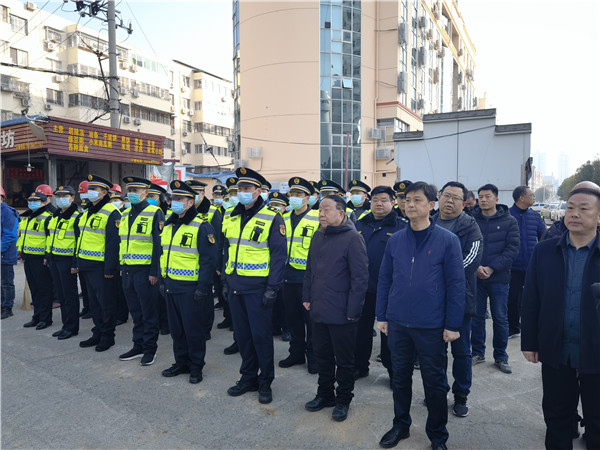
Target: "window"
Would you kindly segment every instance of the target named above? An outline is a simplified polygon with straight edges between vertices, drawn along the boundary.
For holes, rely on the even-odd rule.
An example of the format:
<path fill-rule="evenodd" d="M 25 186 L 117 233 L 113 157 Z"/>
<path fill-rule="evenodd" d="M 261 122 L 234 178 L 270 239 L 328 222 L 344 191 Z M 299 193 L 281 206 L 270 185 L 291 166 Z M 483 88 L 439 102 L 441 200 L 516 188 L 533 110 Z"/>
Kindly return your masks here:
<path fill-rule="evenodd" d="M 62 42 L 63 39 L 62 34 L 60 31 L 47 27 L 46 30 L 46 40 L 58 43 Z"/>
<path fill-rule="evenodd" d="M 51 89 L 46 89 L 46 102 L 49 103 L 64 106 L 63 96 L 63 92 Z"/>
<path fill-rule="evenodd" d="M 174 150 L 175 146 L 175 141 L 167 138 L 166 140 L 165 138 L 164 147 L 165 149 Z"/>
<path fill-rule="evenodd" d="M 201 101 L 198 101 L 194 102 L 194 110 L 197 111 L 201 110 L 202 108 L 202 103 Z"/>
<path fill-rule="evenodd" d="M 183 145 L 183 153 L 186 154 L 190 154 L 191 152 L 191 143 L 187 142 L 184 142 Z"/>
<path fill-rule="evenodd" d="M 0 121 L 2 122 L 6 121 L 14 119 L 13 118 L 13 112 L 8 110 L 2 110 L 1 113 L 1 119 Z"/>
<path fill-rule="evenodd" d="M 191 103 L 190 99 L 183 98 L 182 101 L 183 107 L 189 110 L 190 108 Z"/>
<path fill-rule="evenodd" d="M 4 57 L 5 56 L 9 56 L 9 45 L 8 41 L 5 41 L 1 40 L 0 43 L 0 56 Z"/>
<path fill-rule="evenodd" d="M 203 130 L 202 128 L 203 124 L 201 123 L 194 123 L 194 131 L 197 132 L 202 132 Z"/>
<path fill-rule="evenodd" d="M 194 80 L 194 89 L 201 89 L 202 87 L 202 80 L 200 79 L 196 79 L 198 80 Z"/>
<path fill-rule="evenodd" d="M 24 66 L 28 66 L 28 52 L 21 50 L 13 48 L 10 48 L 10 55 L 12 63 L 15 64 Z"/>
<path fill-rule="evenodd" d="M 6 23 L 8 23 L 9 19 L 9 8 L 6 6 L 2 6 L 2 21 Z"/>
<path fill-rule="evenodd" d="M 204 153 L 204 145 L 202 144 L 195 144 L 194 147 L 194 151 L 196 154 L 200 154 Z"/>
<path fill-rule="evenodd" d="M 182 123 L 182 127 L 183 131 L 192 132 L 192 125 L 191 121 L 183 120 Z"/>
<path fill-rule="evenodd" d="M 55 60 L 47 58 L 47 64 L 49 69 L 55 71 L 62 71 L 63 68 L 62 61 Z"/>
<path fill-rule="evenodd" d="M 182 82 L 183 86 L 188 87 L 189 89 L 190 85 L 190 77 L 184 76 L 182 78 Z"/>
<path fill-rule="evenodd" d="M 161 111 L 143 107 L 136 105 L 132 105 L 132 114 L 134 117 L 149 121 L 167 125 L 171 125 L 171 118 L 170 114 Z"/>
<path fill-rule="evenodd" d="M 12 14 L 10 14 L 10 19 L 11 31 L 27 35 L 28 34 L 27 21 L 27 20 L 19 17 Z"/>

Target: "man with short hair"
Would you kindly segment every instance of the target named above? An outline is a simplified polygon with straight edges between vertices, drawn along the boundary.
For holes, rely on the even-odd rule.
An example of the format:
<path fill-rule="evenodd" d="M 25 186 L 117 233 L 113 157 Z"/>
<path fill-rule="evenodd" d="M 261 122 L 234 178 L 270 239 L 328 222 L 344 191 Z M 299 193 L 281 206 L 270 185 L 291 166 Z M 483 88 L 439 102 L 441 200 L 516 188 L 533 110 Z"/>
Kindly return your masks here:
<path fill-rule="evenodd" d="M 473 191 L 468 191 L 467 196 L 467 200 L 465 201 L 464 212 L 472 216 L 475 206 L 477 206 L 477 200 L 475 195 Z"/>
<path fill-rule="evenodd" d="M 534 248 L 546 230 L 545 223 L 540 214 L 530 208 L 535 202 L 535 196 L 532 190 L 526 186 L 518 186 L 513 191 L 512 195 L 515 202 L 510 209 L 510 214 L 516 219 L 519 226 L 520 238 L 520 246 L 518 255 L 511 267 L 511 274 L 508 298 L 508 315 L 509 339 L 520 336 L 520 317 L 521 299 L 525 278 L 525 274 Z"/>
<path fill-rule="evenodd" d="M 436 190 L 433 186 L 424 182 L 415 182 L 406 188 L 406 213 L 411 225 L 394 234 L 387 243 L 380 270 L 376 304 L 377 328 L 387 335 L 392 358 L 394 413 L 393 427 L 380 440 L 380 447 L 392 448 L 401 440 L 409 437 L 411 422 L 410 409 L 412 398 L 412 379 L 415 350 L 419 356 L 428 414 L 425 430 L 434 450 L 446 449 L 446 442 L 449 436 L 446 426 L 448 414 L 447 409 L 447 355 L 446 344 L 459 338 L 464 316 L 465 290 L 465 280 L 460 242 L 457 236 L 431 222 L 430 212 L 435 206 Z"/>
<path fill-rule="evenodd" d="M 522 305 L 522 325 L 521 348 L 526 359 L 533 363 L 542 362 L 542 379 L 543 391 L 542 408 L 547 429 L 545 439 L 546 449 L 571 449 L 574 416 L 580 398 L 585 420 L 585 442 L 588 449 L 600 448 L 600 331 L 600 316 L 598 310 L 600 302 L 600 240 L 598 228 L 600 221 L 600 191 L 588 188 L 578 188 L 569 193 L 564 220 L 567 230 L 561 237 L 545 240 L 535 247 L 526 276 Z"/>
<path fill-rule="evenodd" d="M 474 216 L 483 236 L 483 255 L 481 264 L 477 270 L 477 315 L 473 318 L 471 339 L 472 343 L 473 365 L 485 362 L 485 342 L 486 338 L 485 317 L 487 298 L 490 298 L 490 307 L 493 323 L 493 341 L 495 366 L 501 371 L 508 374 L 512 373 L 512 369 L 508 362 L 507 346 L 508 330 L 507 305 L 511 266 L 518 254 L 519 248 L 519 231 L 518 224 L 515 218 L 511 216 L 506 205 L 498 204 L 498 188 L 492 184 L 486 184 L 478 189 L 479 207 L 475 211 Z"/>
<path fill-rule="evenodd" d="M 329 407 L 335 406 L 331 417 L 338 422 L 347 419 L 350 403 L 353 397 L 356 335 L 368 282 L 368 258 L 364 241 L 346 215 L 346 203 L 342 197 L 335 195 L 324 198 L 321 202 L 319 213 L 320 227 L 312 238 L 304 277 L 303 296 L 303 305 L 309 313 L 312 324 L 313 349 L 318 371 L 318 385 L 316 398 L 304 405 L 306 410 L 313 412 Z"/>

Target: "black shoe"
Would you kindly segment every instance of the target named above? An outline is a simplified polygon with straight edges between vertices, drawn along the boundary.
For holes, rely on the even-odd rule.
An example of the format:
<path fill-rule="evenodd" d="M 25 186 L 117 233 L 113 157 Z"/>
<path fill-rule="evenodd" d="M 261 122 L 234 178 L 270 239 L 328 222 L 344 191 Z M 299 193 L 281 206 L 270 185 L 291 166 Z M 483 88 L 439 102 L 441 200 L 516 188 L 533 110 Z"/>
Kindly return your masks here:
<path fill-rule="evenodd" d="M 96 345 L 95 350 L 97 352 L 103 352 L 107 350 L 113 346 L 115 344 L 114 339 L 110 340 L 102 340 Z"/>
<path fill-rule="evenodd" d="M 53 333 L 52 334 L 51 336 L 53 337 L 57 337 L 61 335 L 65 330 L 63 329 L 61 329 Z"/>
<path fill-rule="evenodd" d="M 312 412 L 316 412 L 321 410 L 326 407 L 334 407 L 336 404 L 334 398 L 326 399 L 317 395 L 313 400 L 305 404 L 305 410 Z"/>
<path fill-rule="evenodd" d="M 178 364 L 174 364 L 168 369 L 166 369 L 162 371 L 162 376 L 167 377 L 173 377 L 181 374 L 190 373 L 190 368 L 177 365 Z"/>
<path fill-rule="evenodd" d="M 378 362 L 382 362 L 381 355 L 382 354 L 378 354 L 376 358 L 377 363 Z"/>
<path fill-rule="evenodd" d="M 389 431 L 384 434 L 379 443 L 380 447 L 386 448 L 390 448 L 394 447 L 398 444 L 400 440 L 406 439 L 411 435 L 408 429 L 404 430 L 399 426 L 394 425 Z"/>
<path fill-rule="evenodd" d="M 232 323 L 230 319 L 224 319 L 223 321 L 217 324 L 217 328 L 220 329 L 224 329 L 230 327 Z"/>
<path fill-rule="evenodd" d="M 80 347 L 85 348 L 96 346 L 100 341 L 100 337 L 95 335 L 92 336 L 92 337 L 86 340 L 80 342 L 79 345 Z"/>
<path fill-rule="evenodd" d="M 81 316 L 82 319 L 88 319 L 92 318 L 92 314 L 89 312 L 86 313 Z"/>
<path fill-rule="evenodd" d="M 346 420 L 347 416 L 348 416 L 349 406 L 348 404 L 341 404 L 337 403 L 332 413 L 332 419 L 339 422 Z"/>
<path fill-rule="evenodd" d="M 251 392 L 258 391 L 258 385 L 255 381 L 254 383 L 246 381 L 241 381 L 236 382 L 236 385 L 229 388 L 226 392 L 231 396 L 239 396 L 244 394 L 247 392 Z"/>
<path fill-rule="evenodd" d="M 233 344 L 228 347 L 227 346 L 224 350 L 224 354 L 229 355 L 235 354 L 235 353 L 239 352 L 239 348 L 238 347 L 237 342 L 234 341 Z"/>
<path fill-rule="evenodd" d="M 123 324 L 127 322 L 127 318 L 126 320 L 117 319 L 115 325 L 118 326 Z"/>
<path fill-rule="evenodd" d="M 63 333 L 56 338 L 59 340 L 65 340 L 78 335 L 78 333 L 76 332 L 72 332 L 67 330 L 63 330 Z"/>
<path fill-rule="evenodd" d="M 38 323 L 36 327 L 36 330 L 41 330 L 46 328 L 50 326 L 52 324 L 51 320 L 50 322 L 46 322 L 42 321 Z"/>
<path fill-rule="evenodd" d="M 467 397 L 460 395 L 455 395 L 454 398 L 455 399 L 453 407 L 453 414 L 459 417 L 464 417 L 468 416 L 469 410 L 467 404 Z"/>
<path fill-rule="evenodd" d="M 377 331 L 374 329 L 373 328 L 372 335 L 374 337 L 378 336 L 377 335 Z"/>
<path fill-rule="evenodd" d="M 160 335 L 168 335 L 170 334 L 170 330 L 168 329 L 161 329 L 160 331 Z"/>
<path fill-rule="evenodd" d="M 290 354 L 288 357 L 278 362 L 279 367 L 286 368 L 293 367 L 291 366 L 305 364 L 305 358 L 303 357 L 297 357 Z"/>
<path fill-rule="evenodd" d="M 363 370 L 365 369 L 355 369 L 354 373 L 353 374 L 354 376 L 354 380 L 359 380 L 357 379 L 368 377 L 369 373 L 369 369 Z"/>
<path fill-rule="evenodd" d="M 28 328 L 37 326 L 39 324 L 39 320 L 37 319 L 32 319 L 32 320 L 24 324 L 23 327 Z"/>
<path fill-rule="evenodd" d="M 85 309 L 82 309 L 80 313 L 79 312 L 79 317 L 83 317 L 84 315 L 89 314 L 89 310 Z"/>
<path fill-rule="evenodd" d="M 271 387 L 267 385 L 264 385 L 259 387 L 259 403 L 264 404 L 268 404 L 272 402 L 272 391 Z"/>
<path fill-rule="evenodd" d="M 145 366 L 147 366 L 152 365 L 155 361 L 155 353 L 145 353 L 142 357 L 140 364 L 140 365 Z"/>
<path fill-rule="evenodd" d="M 2 308 L 1 317 L 1 319 L 5 319 L 13 316 L 12 308 L 4 307 L 6 308 Z"/>
<path fill-rule="evenodd" d="M 445 443 L 439 443 L 437 444 L 432 442 L 431 445 L 432 450 L 447 450 L 447 447 Z"/>
<path fill-rule="evenodd" d="M 203 379 L 202 373 L 202 369 L 198 366 L 193 366 L 191 367 L 190 368 L 190 373 L 189 382 L 193 384 L 195 384 L 200 383 Z"/>
<path fill-rule="evenodd" d="M 313 357 L 307 357 L 307 369 L 309 374 L 317 374 L 318 372 L 318 366 L 315 358 Z"/>
<path fill-rule="evenodd" d="M 284 331 L 281 336 L 281 340 L 285 342 L 287 342 L 291 341 L 291 333 L 288 331 Z"/>
<path fill-rule="evenodd" d="M 134 346 L 132 349 L 127 352 L 122 354 L 119 356 L 119 360 L 123 361 L 127 361 L 132 360 L 138 358 L 142 358 L 143 354 L 143 351 L 141 347 Z"/>

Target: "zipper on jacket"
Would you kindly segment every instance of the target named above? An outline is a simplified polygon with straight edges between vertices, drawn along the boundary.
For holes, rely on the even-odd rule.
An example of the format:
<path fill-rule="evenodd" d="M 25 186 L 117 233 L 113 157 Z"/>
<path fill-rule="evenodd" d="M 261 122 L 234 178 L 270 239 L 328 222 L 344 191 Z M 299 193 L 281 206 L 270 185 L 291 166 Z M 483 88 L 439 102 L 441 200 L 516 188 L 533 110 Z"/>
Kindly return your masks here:
<path fill-rule="evenodd" d="M 414 255 L 411 260 L 411 265 L 410 280 L 409 287 L 412 287 L 412 280 L 413 270 L 415 258 Z"/>

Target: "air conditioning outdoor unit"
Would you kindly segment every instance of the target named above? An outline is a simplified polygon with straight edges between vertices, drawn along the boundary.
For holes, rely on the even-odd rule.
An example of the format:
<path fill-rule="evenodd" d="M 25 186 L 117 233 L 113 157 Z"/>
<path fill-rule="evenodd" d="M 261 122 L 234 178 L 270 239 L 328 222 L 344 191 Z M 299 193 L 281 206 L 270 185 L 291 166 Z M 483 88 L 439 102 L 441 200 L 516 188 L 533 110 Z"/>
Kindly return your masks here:
<path fill-rule="evenodd" d="M 138 70 L 138 68 L 136 64 L 132 64 L 131 66 L 130 64 L 129 70 L 133 73 L 137 72 Z"/>
<path fill-rule="evenodd" d="M 128 61 L 122 60 L 120 62 L 120 68 L 124 70 L 127 70 L 129 66 L 127 62 Z"/>
<path fill-rule="evenodd" d="M 423 46 L 419 48 L 418 55 L 418 65 L 422 67 L 427 65 L 427 49 Z"/>
<path fill-rule="evenodd" d="M 407 93 L 408 77 L 408 76 L 407 72 L 403 71 L 398 74 L 397 83 L 397 89 L 398 93 Z"/>
<path fill-rule="evenodd" d="M 193 116 L 195 112 L 194 110 L 189 110 L 188 113 L 190 116 Z"/>
<path fill-rule="evenodd" d="M 419 28 L 427 28 L 428 23 L 427 22 L 428 20 L 426 16 L 421 16 L 419 19 Z"/>
<path fill-rule="evenodd" d="M 57 47 L 58 44 L 55 43 L 50 41 L 47 41 L 46 44 L 46 49 L 50 52 L 54 51 Z"/>
<path fill-rule="evenodd" d="M 26 7 L 26 9 L 30 11 L 34 11 L 36 8 L 36 6 L 34 2 L 27 2 Z"/>
<path fill-rule="evenodd" d="M 137 125 L 141 125 L 142 121 L 142 119 L 140 118 L 135 118 L 134 120 L 134 124 Z"/>
<path fill-rule="evenodd" d="M 381 130 L 377 128 L 369 128 L 368 131 L 368 137 L 371 139 L 381 139 L 382 135 Z"/>
<path fill-rule="evenodd" d="M 188 131 L 186 131 L 184 130 L 182 134 L 184 135 L 182 136 L 188 136 Z"/>
<path fill-rule="evenodd" d="M 176 134 L 176 130 L 175 128 L 171 128 L 171 135 L 175 135 Z"/>
<path fill-rule="evenodd" d="M 188 112 L 188 111 L 184 106 L 181 110 L 182 115 L 183 114 L 187 114 Z"/>
<path fill-rule="evenodd" d="M 32 106 L 32 102 L 31 100 L 27 98 L 24 98 L 21 100 L 22 106 L 28 107 Z"/>
<path fill-rule="evenodd" d="M 136 90 L 133 90 L 132 92 L 132 96 L 137 98 L 138 97 L 140 96 L 140 92 Z"/>
<path fill-rule="evenodd" d="M 256 159 L 257 158 L 261 158 L 262 156 L 262 148 L 258 147 L 247 147 L 246 150 L 246 154 L 248 158 Z"/>
<path fill-rule="evenodd" d="M 120 93 L 120 95 L 126 95 L 128 91 L 127 90 L 125 87 L 121 87 L 119 91 Z"/>
<path fill-rule="evenodd" d="M 172 105 L 170 106 L 170 110 L 173 114 L 174 113 L 176 109 L 174 105 Z"/>
<path fill-rule="evenodd" d="M 46 103 L 45 105 L 45 109 L 48 110 L 52 110 L 53 108 L 53 104 L 50 103 Z"/>
<path fill-rule="evenodd" d="M 445 56 L 446 52 L 446 48 L 447 47 L 443 46 L 439 49 L 438 54 L 438 55 L 441 59 L 442 58 Z"/>
<path fill-rule="evenodd" d="M 440 71 L 439 67 L 436 67 L 433 71 L 433 76 L 432 76 L 434 85 L 435 84 L 438 84 L 440 80 Z"/>
<path fill-rule="evenodd" d="M 376 149 L 375 158 L 377 160 L 389 160 L 391 157 L 391 149 L 385 148 L 379 148 L 381 149 Z"/>
<path fill-rule="evenodd" d="M 188 150 L 187 150 L 185 145 L 182 145 L 182 154 L 188 154 Z"/>
<path fill-rule="evenodd" d="M 65 78 L 63 75 L 55 75 L 54 78 L 54 82 L 56 83 L 60 83 L 64 82 Z"/>
<path fill-rule="evenodd" d="M 123 116 L 122 120 L 124 124 L 125 123 L 129 123 L 131 122 L 131 118 L 128 116 Z"/>
<path fill-rule="evenodd" d="M 398 25 L 398 43 L 403 45 L 407 43 L 408 41 L 408 24 L 404 22 L 403 22 Z"/>
<path fill-rule="evenodd" d="M 170 89 L 173 89 L 174 88 L 174 84 L 172 81 L 170 84 Z"/>

